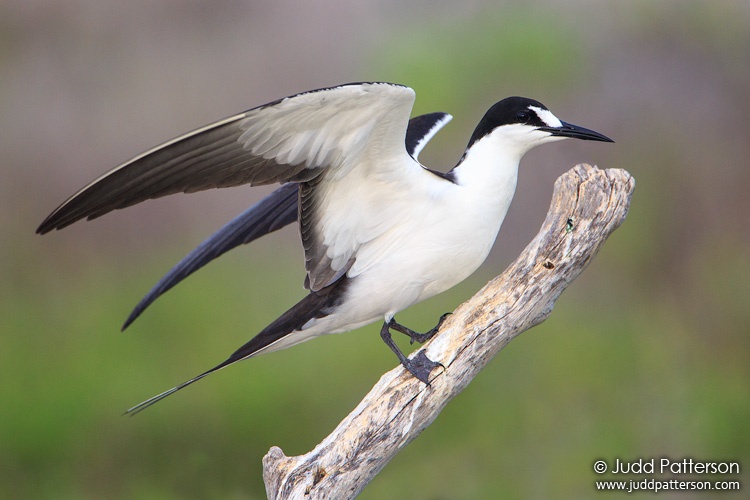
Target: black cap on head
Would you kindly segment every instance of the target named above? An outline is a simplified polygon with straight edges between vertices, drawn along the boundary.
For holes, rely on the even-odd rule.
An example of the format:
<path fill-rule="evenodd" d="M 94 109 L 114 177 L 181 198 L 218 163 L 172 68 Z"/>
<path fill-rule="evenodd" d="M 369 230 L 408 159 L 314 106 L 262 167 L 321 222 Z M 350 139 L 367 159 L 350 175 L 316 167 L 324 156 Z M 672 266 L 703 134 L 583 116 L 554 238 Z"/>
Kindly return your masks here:
<path fill-rule="evenodd" d="M 546 125 L 537 114 L 530 110 L 531 106 L 546 110 L 548 109 L 541 103 L 533 99 L 516 96 L 512 96 L 504 99 L 494 104 L 485 114 L 477 126 L 469 142 L 468 148 L 477 141 L 490 133 L 499 126 L 517 123 L 526 124 L 533 126 L 542 127 Z"/>
<path fill-rule="evenodd" d="M 489 134 L 496 128 L 503 125 L 524 124 L 548 132 L 554 136 L 565 137 L 606 142 L 614 142 L 609 138 L 597 132 L 565 122 L 560 121 L 551 114 L 546 106 L 538 101 L 528 98 L 514 96 L 503 99 L 492 106 L 486 113 L 475 129 L 467 147 L 471 147 L 478 140 Z M 548 123 L 554 120 L 555 123 Z"/>

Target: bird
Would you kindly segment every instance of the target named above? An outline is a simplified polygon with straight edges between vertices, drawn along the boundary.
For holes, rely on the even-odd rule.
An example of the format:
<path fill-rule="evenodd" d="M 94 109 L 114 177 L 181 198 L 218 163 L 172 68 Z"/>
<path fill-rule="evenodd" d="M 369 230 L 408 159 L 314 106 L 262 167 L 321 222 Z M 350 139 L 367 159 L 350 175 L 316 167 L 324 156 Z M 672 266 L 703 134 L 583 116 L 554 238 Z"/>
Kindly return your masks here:
<path fill-rule="evenodd" d="M 45 218 L 36 231 L 42 234 L 151 199 L 168 195 L 250 184 L 254 186 L 279 183 L 280 187 L 231 221 L 186 256 L 141 300 L 123 326 L 125 330 L 155 299 L 201 267 L 231 249 L 297 221 L 305 260 L 305 287 L 309 293 L 218 365 L 125 411 L 131 416 L 218 370 L 260 354 L 281 350 L 322 335 L 346 332 L 382 320 L 380 336 L 409 373 L 428 386 L 430 373 L 441 364 L 427 358 L 422 349 L 409 359 L 392 340 L 392 330 L 422 344 L 436 334 L 447 315 L 441 316 L 435 327 L 422 334 L 396 322 L 395 315 L 414 304 L 454 287 L 474 272 L 488 256 L 514 196 L 521 158 L 534 147 L 568 138 L 614 143 L 603 134 L 561 120 L 539 101 L 517 96 L 504 98 L 490 107 L 476 126 L 459 161 L 447 173 L 429 169 L 417 160 L 422 148 L 453 117 L 441 112 L 409 118 L 417 95 L 409 86 L 383 82 L 357 82 L 302 92 L 242 112 L 177 137 L 128 160 L 79 190 Z"/>

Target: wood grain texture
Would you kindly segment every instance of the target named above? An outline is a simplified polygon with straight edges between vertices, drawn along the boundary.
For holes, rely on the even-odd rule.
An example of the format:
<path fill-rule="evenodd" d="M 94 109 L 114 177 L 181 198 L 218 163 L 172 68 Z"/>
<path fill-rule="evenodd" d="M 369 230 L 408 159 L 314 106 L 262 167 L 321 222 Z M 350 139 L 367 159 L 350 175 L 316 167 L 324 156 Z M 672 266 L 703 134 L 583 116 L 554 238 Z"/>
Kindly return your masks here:
<path fill-rule="evenodd" d="M 264 478 L 268 499 L 334 499 L 355 497 L 390 460 L 432 422 L 451 399 L 457 395 L 500 350 L 518 335 L 545 320 L 562 292 L 587 266 L 610 235 L 626 218 L 635 181 L 627 171 L 614 169 L 603 170 L 581 163 L 556 180 L 550 209 L 540 231 L 520 255 L 502 274 L 491 281 L 471 299 L 459 306 L 443 325 L 440 332 L 423 347 L 428 357 L 443 364 L 445 368 L 432 371 L 430 386 L 425 386 L 399 366 L 385 374 L 352 412 L 321 443 L 305 455 L 288 457 L 276 446 L 263 458 Z"/>

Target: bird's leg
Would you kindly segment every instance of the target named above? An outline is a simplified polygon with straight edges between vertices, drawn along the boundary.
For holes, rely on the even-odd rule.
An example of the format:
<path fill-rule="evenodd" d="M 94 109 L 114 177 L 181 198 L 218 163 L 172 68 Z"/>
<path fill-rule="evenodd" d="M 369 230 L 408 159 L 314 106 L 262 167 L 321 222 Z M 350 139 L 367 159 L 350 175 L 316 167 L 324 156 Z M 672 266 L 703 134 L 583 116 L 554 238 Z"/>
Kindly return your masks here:
<path fill-rule="evenodd" d="M 445 321 L 452 313 L 448 312 L 441 316 L 436 326 L 424 333 L 419 333 L 396 322 L 394 317 L 389 323 L 389 327 L 397 331 L 406 335 L 410 338 L 410 344 L 412 344 L 416 341 L 421 344 L 432 338 L 439 330 Z"/>
<path fill-rule="evenodd" d="M 447 314 L 440 318 L 440 320 L 437 326 L 424 334 L 420 334 L 397 323 L 392 318 L 389 322 L 384 322 L 380 333 L 381 337 L 386 344 L 396 355 L 403 366 L 419 380 L 429 386 L 429 375 L 434 368 L 438 366 L 443 366 L 441 363 L 430 360 L 421 349 L 414 358 L 410 360 L 405 356 L 392 339 L 390 328 L 405 334 L 409 336 L 412 341 L 416 340 L 421 343 L 429 339 L 438 331 L 440 326 L 446 318 Z"/>

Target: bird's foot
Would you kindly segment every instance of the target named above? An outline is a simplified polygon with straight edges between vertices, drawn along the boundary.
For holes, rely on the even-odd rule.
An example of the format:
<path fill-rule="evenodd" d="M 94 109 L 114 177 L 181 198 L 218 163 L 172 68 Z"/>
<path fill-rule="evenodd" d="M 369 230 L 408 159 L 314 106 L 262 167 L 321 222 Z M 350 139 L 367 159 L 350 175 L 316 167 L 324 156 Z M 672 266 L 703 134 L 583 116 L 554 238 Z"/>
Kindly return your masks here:
<path fill-rule="evenodd" d="M 423 334 L 418 333 L 397 323 L 392 318 L 389 322 L 384 322 L 380 333 L 383 340 L 397 356 L 401 364 L 405 368 L 416 378 L 425 384 L 429 386 L 429 376 L 432 370 L 439 366 L 445 368 L 441 363 L 433 361 L 428 358 L 423 350 L 418 351 L 413 359 L 408 359 L 400 350 L 393 340 L 390 331 L 391 328 L 409 336 L 413 343 L 414 340 L 422 343 L 428 340 L 440 329 L 440 327 L 450 313 L 442 315 L 436 327 Z"/>
<path fill-rule="evenodd" d="M 406 359 L 406 361 L 403 365 L 413 376 L 428 386 L 430 385 L 429 376 L 433 369 L 437 367 L 445 368 L 442 363 L 430 360 L 425 353 L 424 350 L 419 350 L 413 359 Z"/>

